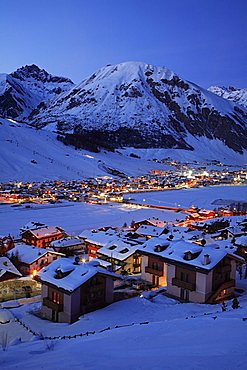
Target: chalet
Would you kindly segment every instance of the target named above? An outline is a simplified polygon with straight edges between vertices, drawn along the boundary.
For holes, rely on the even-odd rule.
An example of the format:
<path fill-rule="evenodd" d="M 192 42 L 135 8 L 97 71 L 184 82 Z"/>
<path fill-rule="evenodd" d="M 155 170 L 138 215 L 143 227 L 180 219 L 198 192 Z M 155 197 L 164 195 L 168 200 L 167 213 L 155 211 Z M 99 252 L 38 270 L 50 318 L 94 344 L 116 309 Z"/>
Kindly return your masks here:
<path fill-rule="evenodd" d="M 83 241 L 78 237 L 67 237 L 57 240 L 54 241 L 50 243 L 50 247 L 54 249 L 57 252 L 63 253 L 68 256 L 73 254 L 79 251 L 85 252 L 85 245 Z"/>
<path fill-rule="evenodd" d="M 87 253 L 90 259 L 97 257 L 97 253 L 100 248 L 106 245 L 112 241 L 116 238 L 116 231 L 111 229 L 106 230 L 108 231 L 99 231 L 95 230 L 91 231 L 87 230 L 83 231 L 79 236 L 83 241 L 84 242 L 85 250 Z"/>
<path fill-rule="evenodd" d="M 147 239 L 149 239 L 153 237 L 157 237 L 164 233 L 168 233 L 169 231 L 169 229 L 165 227 L 166 228 L 157 227 L 159 226 L 147 225 L 141 225 L 137 230 L 136 228 L 135 233 L 140 237 L 144 237 Z"/>
<path fill-rule="evenodd" d="M 200 217 L 203 217 L 205 219 L 209 219 L 215 217 L 215 212 L 213 210 L 209 210 L 201 209 L 203 210 L 199 210 L 199 213 L 198 211 Z"/>
<path fill-rule="evenodd" d="M 132 226 L 133 229 L 136 230 L 141 226 L 145 225 L 157 227 L 162 228 L 164 228 L 166 224 L 166 222 L 161 220 L 157 218 L 148 218 L 150 219 L 146 219 L 136 222 L 133 223 Z"/>
<path fill-rule="evenodd" d="M 113 302 L 114 298 L 113 292 L 114 286 L 114 281 L 118 277 L 113 273 L 99 266 L 99 261 L 91 261 L 87 263 L 74 262 L 70 259 L 66 258 L 62 258 L 59 260 L 55 261 L 40 271 L 36 279 L 42 283 L 42 314 L 44 318 L 54 321 L 72 323 L 76 321 L 81 315 L 101 308 Z"/>
<path fill-rule="evenodd" d="M 24 231 L 22 234 L 22 241 L 27 244 L 42 248 L 49 246 L 52 241 L 60 239 L 65 236 L 64 235 L 64 231 L 62 228 L 53 226 L 48 226 L 44 227 L 41 227 L 37 229 L 33 229 Z"/>
<path fill-rule="evenodd" d="M 204 222 L 195 222 L 191 224 L 192 228 L 194 229 L 203 231 L 207 233 L 213 234 L 225 228 L 229 227 L 230 223 L 229 220 L 225 219 L 215 219 L 213 220 L 208 220 Z"/>
<path fill-rule="evenodd" d="M 247 262 L 247 236 L 246 234 L 236 238 L 235 241 L 234 245 L 237 246 L 237 251 L 239 255 L 243 257 Z"/>
<path fill-rule="evenodd" d="M 168 243 L 158 238 L 149 240 L 139 251 L 142 255 L 142 278 L 148 281 L 157 287 L 167 285 L 167 294 L 175 298 L 185 301 L 204 303 L 215 303 L 221 300 L 231 297 L 234 293 L 236 273 L 236 265 L 243 262 L 242 258 L 233 253 L 234 248 L 225 246 L 221 247 L 216 244 L 204 246 L 204 247 L 187 242 L 183 240 Z"/>
<path fill-rule="evenodd" d="M 49 264 L 55 260 L 65 255 L 56 252 L 55 251 L 23 244 L 17 244 L 14 248 L 8 252 L 8 256 L 18 268 L 22 274 L 26 276 L 31 275 L 35 276 L 39 270 L 40 270 L 45 266 Z"/>
<path fill-rule="evenodd" d="M 98 258 L 102 260 L 110 262 L 112 266 L 112 270 L 118 272 L 122 274 L 137 274 L 141 272 L 141 255 L 136 251 L 140 245 L 138 242 L 128 239 L 116 238 L 115 240 L 109 243 L 105 246 L 100 248 L 97 253 Z"/>
<path fill-rule="evenodd" d="M 14 279 L 22 277 L 22 275 L 13 264 L 7 257 L 0 257 L 0 282 L 2 282 L 8 280 Z"/>

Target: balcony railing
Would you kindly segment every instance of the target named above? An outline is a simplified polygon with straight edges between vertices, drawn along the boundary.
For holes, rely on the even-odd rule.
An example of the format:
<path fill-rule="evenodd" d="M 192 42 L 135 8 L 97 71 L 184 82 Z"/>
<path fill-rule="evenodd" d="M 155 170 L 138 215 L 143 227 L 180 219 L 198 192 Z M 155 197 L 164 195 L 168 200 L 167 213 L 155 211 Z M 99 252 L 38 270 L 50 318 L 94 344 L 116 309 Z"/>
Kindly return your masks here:
<path fill-rule="evenodd" d="M 147 266 L 145 268 L 145 272 L 148 273 L 155 275 L 160 277 L 163 276 L 163 270 L 152 269 L 154 268 Z"/>
<path fill-rule="evenodd" d="M 185 282 L 176 278 L 173 278 L 172 280 L 172 284 L 179 287 L 190 290 L 191 291 L 195 291 L 196 285 L 195 283 Z"/>
<path fill-rule="evenodd" d="M 44 297 L 43 300 L 43 305 L 49 308 L 58 312 L 64 311 L 63 310 L 63 305 L 64 304 L 60 303 L 59 304 L 54 302 L 47 297 Z"/>

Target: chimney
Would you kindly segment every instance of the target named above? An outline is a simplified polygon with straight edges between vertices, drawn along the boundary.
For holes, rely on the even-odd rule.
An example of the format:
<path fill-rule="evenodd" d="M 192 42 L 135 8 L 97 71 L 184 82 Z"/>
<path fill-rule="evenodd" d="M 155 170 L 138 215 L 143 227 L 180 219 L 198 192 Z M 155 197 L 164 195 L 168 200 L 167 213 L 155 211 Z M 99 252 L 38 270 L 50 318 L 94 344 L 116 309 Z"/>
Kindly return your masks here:
<path fill-rule="evenodd" d="M 203 265 L 208 265 L 211 261 L 208 254 L 205 254 L 203 258 Z"/>

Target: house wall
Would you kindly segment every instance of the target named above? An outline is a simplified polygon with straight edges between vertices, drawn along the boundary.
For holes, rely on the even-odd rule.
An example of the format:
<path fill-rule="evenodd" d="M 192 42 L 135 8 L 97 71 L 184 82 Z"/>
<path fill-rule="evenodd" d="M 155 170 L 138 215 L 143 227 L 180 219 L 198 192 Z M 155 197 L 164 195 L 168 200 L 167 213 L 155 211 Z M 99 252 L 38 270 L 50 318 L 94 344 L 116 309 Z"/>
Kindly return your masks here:
<path fill-rule="evenodd" d="M 55 260 L 62 257 L 51 252 L 49 252 L 39 258 L 37 260 L 30 264 L 25 263 L 21 263 L 19 268 L 20 272 L 24 275 L 29 275 L 35 270 L 39 271 L 40 269 L 49 264 Z"/>
<path fill-rule="evenodd" d="M 43 316 L 49 320 L 52 320 L 52 310 L 46 306 L 42 304 L 41 308 L 41 312 Z M 43 298 L 48 297 L 48 286 L 43 284 L 42 283 L 41 292 L 41 296 L 43 302 Z"/>
<path fill-rule="evenodd" d="M 199 272 L 196 272 L 196 286 L 195 291 L 188 291 L 189 297 L 189 301 L 194 302 L 201 303 L 205 303 L 209 296 L 211 295 L 212 291 L 211 292 L 212 284 L 212 271 L 208 274 L 204 274 Z M 176 266 L 171 264 L 168 265 L 167 274 L 167 293 L 171 295 L 180 299 L 181 293 L 181 287 L 177 286 L 172 283 L 172 279 L 176 277 Z"/>
<path fill-rule="evenodd" d="M 145 271 L 145 267 L 148 266 L 149 258 L 148 256 L 144 255 L 142 256 L 141 269 L 141 278 L 151 284 L 153 283 L 153 274 L 146 272 Z M 163 262 L 163 275 L 161 276 L 159 276 L 159 287 L 166 286 L 167 284 L 167 264 Z"/>
<path fill-rule="evenodd" d="M 105 284 L 105 303 L 107 304 L 111 304 L 114 300 L 114 295 L 113 291 L 114 285 L 114 280 L 112 278 L 108 277 L 106 277 Z"/>

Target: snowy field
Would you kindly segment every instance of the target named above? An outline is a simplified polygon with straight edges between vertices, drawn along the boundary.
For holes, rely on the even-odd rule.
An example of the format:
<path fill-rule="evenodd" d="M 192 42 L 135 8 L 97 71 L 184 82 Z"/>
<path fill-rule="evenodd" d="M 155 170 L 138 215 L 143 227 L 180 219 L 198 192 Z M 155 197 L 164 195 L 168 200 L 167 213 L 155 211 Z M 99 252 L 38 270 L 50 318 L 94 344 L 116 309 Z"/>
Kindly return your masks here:
<path fill-rule="evenodd" d="M 30 221 L 42 222 L 49 225 L 60 226 L 73 235 L 78 235 L 82 230 L 96 228 L 104 226 L 117 226 L 121 227 L 126 221 L 128 225 L 133 220 L 139 220 L 151 217 L 158 217 L 163 220 L 170 221 L 181 220 L 185 218 L 185 214 L 168 211 L 164 211 L 144 209 L 118 204 L 109 204 L 97 205 L 82 203 L 65 202 L 57 205 L 32 205 L 31 208 L 25 208 L 25 206 L 17 207 L 12 207 L 9 205 L 0 205 L 0 235 L 17 234 L 20 228 Z"/>
<path fill-rule="evenodd" d="M 73 339 L 39 340 L 26 332 L 22 326 L 12 321 L 8 323 L 0 325 L 0 339 L 8 330 L 9 342 L 6 351 L 0 352 L 0 366 L 1 370 L 25 368 L 27 370 L 36 368 L 43 369 L 111 369 L 113 365 L 119 369 L 194 369 L 211 370 L 222 369 L 229 370 L 246 368 L 247 355 L 245 341 L 247 320 L 243 320 L 247 315 L 247 295 L 239 298 L 240 308 L 236 310 L 231 309 L 231 301 L 227 302 L 227 312 L 221 312 L 221 305 L 183 304 L 162 295 L 158 295 L 151 300 L 138 297 L 115 303 L 103 309 L 82 316 L 80 320 L 72 325 L 64 324 L 57 324 L 38 318 L 32 314 L 32 310 L 38 307 L 38 303 L 25 305 L 8 311 L 27 325 L 33 330 L 44 335 L 53 336 L 73 335 L 90 331 L 97 333 L 87 336 Z M 247 289 L 247 280 L 241 280 L 237 285 L 242 288 Z M 135 324 L 124 328 L 114 328 L 126 324 Z M 108 327 L 113 328 L 102 333 L 98 331 Z"/>
<path fill-rule="evenodd" d="M 193 205 L 202 208 L 210 209 L 214 209 L 217 205 L 211 203 L 215 200 L 219 199 L 223 199 L 239 201 L 247 201 L 247 186 L 212 186 L 214 187 L 193 188 L 189 189 L 173 190 L 159 191 L 155 192 L 139 193 L 125 195 L 125 199 L 131 197 L 133 203 L 149 204 L 161 206 L 182 207 L 189 207 Z"/>

